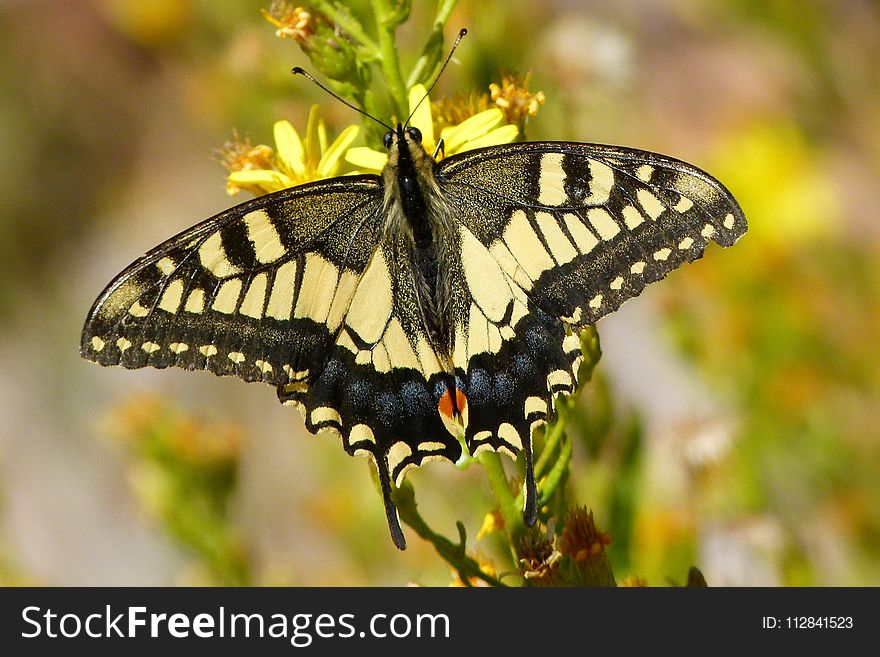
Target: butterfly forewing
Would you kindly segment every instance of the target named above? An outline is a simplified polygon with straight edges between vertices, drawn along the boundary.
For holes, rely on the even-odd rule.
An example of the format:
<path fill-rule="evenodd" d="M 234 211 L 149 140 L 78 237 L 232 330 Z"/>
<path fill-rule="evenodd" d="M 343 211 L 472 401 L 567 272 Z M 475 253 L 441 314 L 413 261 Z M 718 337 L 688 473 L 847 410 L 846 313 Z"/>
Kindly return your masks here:
<path fill-rule="evenodd" d="M 121 365 L 127 368 L 176 366 L 278 385 L 307 378 L 325 363 L 339 325 L 375 247 L 375 227 L 381 202 L 381 188 L 374 176 L 290 189 L 237 206 L 182 233 L 146 254 L 120 274 L 99 297 L 88 316 L 82 335 L 82 355 L 103 365 Z"/>
<path fill-rule="evenodd" d="M 487 248 L 506 274 L 544 311 L 577 328 L 594 322 L 629 298 L 638 295 L 646 284 L 658 280 L 683 263 L 699 258 L 710 240 L 729 247 L 746 231 L 746 221 L 734 198 L 718 181 L 692 165 L 658 154 L 618 147 L 562 142 L 533 142 L 494 147 L 452 157 L 442 163 L 438 174 L 448 199 L 460 219 Z"/>

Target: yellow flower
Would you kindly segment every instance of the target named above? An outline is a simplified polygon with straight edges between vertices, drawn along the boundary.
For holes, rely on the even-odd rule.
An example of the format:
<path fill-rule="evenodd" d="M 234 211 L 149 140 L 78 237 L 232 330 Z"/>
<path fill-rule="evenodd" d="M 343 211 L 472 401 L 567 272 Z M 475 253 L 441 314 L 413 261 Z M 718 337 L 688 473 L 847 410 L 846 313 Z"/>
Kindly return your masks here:
<path fill-rule="evenodd" d="M 455 125 L 443 128 L 440 132 L 440 136 L 444 143 L 443 151 L 437 154 L 438 159 L 482 147 L 512 142 L 520 132 L 517 126 L 505 122 L 505 115 L 500 108 L 492 108 L 480 112 Z M 419 105 L 426 93 L 424 86 L 420 84 L 410 89 L 409 96 L 410 111 L 415 110 L 409 125 L 418 129 L 422 135 L 422 144 L 428 153 L 433 154 L 437 146 L 430 102 L 426 97 Z M 348 150 L 345 159 L 363 171 L 380 172 L 387 162 L 387 153 L 364 147 L 356 147 Z"/>
<path fill-rule="evenodd" d="M 359 134 L 359 125 L 349 125 L 328 147 L 326 129 L 316 105 L 311 107 L 305 139 L 301 139 L 295 128 L 286 120 L 275 122 L 274 129 L 275 151 L 265 145 L 252 146 L 248 143 L 237 142 L 224 148 L 223 163 L 230 171 L 227 180 L 227 192 L 232 195 L 244 189 L 258 195 L 274 192 L 308 182 L 325 179 L 338 175 L 342 162 L 342 155 Z"/>

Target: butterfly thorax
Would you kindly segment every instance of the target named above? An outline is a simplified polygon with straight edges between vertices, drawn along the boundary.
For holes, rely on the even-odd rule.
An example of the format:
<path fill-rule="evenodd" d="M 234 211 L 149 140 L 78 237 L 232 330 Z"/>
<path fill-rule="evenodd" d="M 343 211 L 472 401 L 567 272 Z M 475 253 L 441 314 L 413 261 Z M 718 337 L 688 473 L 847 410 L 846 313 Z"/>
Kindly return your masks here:
<path fill-rule="evenodd" d="M 442 353 L 451 354 L 454 336 L 449 314 L 452 290 L 447 274 L 452 271 L 456 245 L 454 228 L 435 175 L 436 161 L 423 149 L 418 132 L 398 126 L 391 135 L 388 163 L 382 174 L 385 187 L 385 210 L 384 241 L 389 244 L 404 244 L 412 261 L 416 279 L 413 284 L 421 303 L 422 321 L 436 348 Z"/>

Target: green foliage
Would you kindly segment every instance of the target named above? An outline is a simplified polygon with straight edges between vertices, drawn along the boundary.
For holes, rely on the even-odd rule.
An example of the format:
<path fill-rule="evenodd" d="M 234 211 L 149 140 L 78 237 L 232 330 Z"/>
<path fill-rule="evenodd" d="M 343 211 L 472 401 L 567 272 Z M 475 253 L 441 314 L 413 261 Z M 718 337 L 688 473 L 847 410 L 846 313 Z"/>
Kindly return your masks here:
<path fill-rule="evenodd" d="M 230 501 L 236 489 L 243 432 L 238 427 L 221 424 L 212 424 L 190 417 L 156 400 L 139 397 L 117 411 L 112 423 L 114 430 L 127 448 L 131 464 L 130 479 L 143 509 L 149 517 L 160 523 L 170 536 L 188 551 L 204 573 L 202 583 L 218 585 L 246 585 L 251 583 L 251 568 L 244 543 L 230 516 Z"/>

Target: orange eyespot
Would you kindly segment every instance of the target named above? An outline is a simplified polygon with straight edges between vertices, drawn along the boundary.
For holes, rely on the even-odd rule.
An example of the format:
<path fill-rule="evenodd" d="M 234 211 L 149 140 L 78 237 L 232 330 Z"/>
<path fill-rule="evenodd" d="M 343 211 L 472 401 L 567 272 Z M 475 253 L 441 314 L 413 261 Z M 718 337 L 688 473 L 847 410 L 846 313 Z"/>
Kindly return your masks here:
<path fill-rule="evenodd" d="M 443 394 L 438 402 L 438 411 L 443 415 L 451 419 L 457 416 L 462 416 L 467 406 L 467 397 L 461 389 L 456 388 L 454 400 L 451 390 L 447 389 Z"/>

